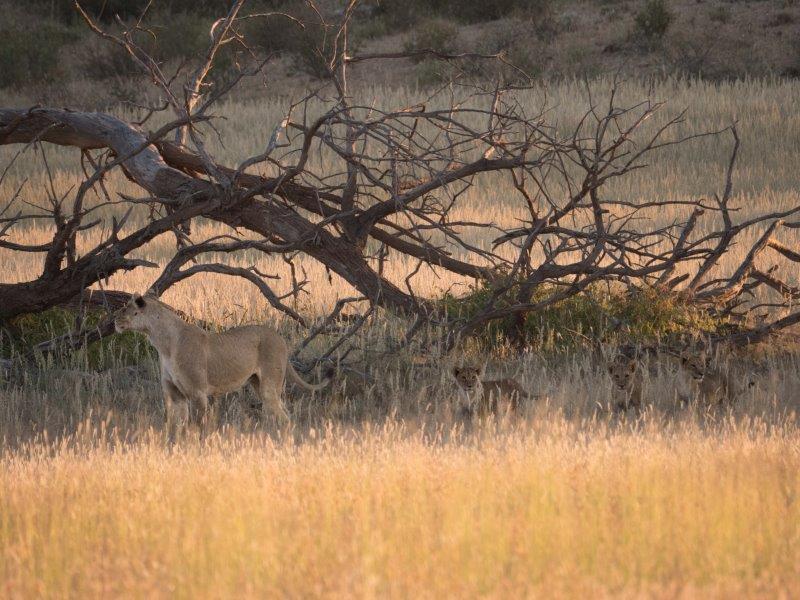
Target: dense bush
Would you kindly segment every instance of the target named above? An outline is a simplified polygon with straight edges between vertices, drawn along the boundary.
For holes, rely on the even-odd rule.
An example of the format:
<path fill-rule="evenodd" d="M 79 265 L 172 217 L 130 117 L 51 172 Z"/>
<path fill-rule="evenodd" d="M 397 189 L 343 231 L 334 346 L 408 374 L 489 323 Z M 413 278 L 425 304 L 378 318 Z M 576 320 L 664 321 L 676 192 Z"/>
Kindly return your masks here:
<path fill-rule="evenodd" d="M 393 28 L 406 29 L 427 18 L 438 17 L 456 20 L 467 23 L 490 21 L 521 13 L 532 16 L 535 20 L 539 15 L 551 12 L 551 0 L 370 0 L 368 6 L 372 6 L 374 15 L 385 19 L 388 25 Z"/>
<path fill-rule="evenodd" d="M 674 297 L 649 289 L 610 292 L 598 287 L 526 316 L 523 325 L 524 338 L 530 345 L 544 349 L 554 349 L 584 344 L 587 339 L 648 343 L 660 340 L 681 339 L 711 332 L 722 333 L 735 326 L 726 319 L 712 317 L 707 313 Z M 495 293 L 492 289 L 484 286 L 472 289 L 470 293 L 461 297 L 445 295 L 440 302 L 450 316 L 456 316 L 467 320 L 481 311 Z M 515 336 L 517 321 L 512 317 L 487 323 L 480 335 L 481 342 L 491 347 L 505 344 Z M 531 302 L 541 301 L 551 294 L 553 289 L 540 289 Z M 501 296 L 494 306 L 500 308 L 510 303 Z"/>
<path fill-rule="evenodd" d="M 114 22 L 117 15 L 124 20 L 138 18 L 149 5 L 161 12 L 177 14 L 182 13 L 191 13 L 196 15 L 213 16 L 222 16 L 232 4 L 232 0 L 159 0 L 155 2 L 148 0 L 79 0 L 81 7 L 91 16 L 99 21 L 109 23 Z M 82 20 L 75 8 L 74 0 L 31 0 L 30 4 L 39 14 L 68 23 L 74 23 Z"/>
<path fill-rule="evenodd" d="M 674 19 L 674 15 L 667 4 L 666 0 L 648 0 L 641 11 L 636 14 L 635 21 L 636 27 L 638 32 L 647 39 L 652 40 L 662 38 L 666 33 Z"/>
<path fill-rule="evenodd" d="M 126 50 L 118 46 L 93 37 L 80 49 L 80 61 L 82 73 L 92 79 L 102 80 L 114 77 L 125 77 L 142 73 L 141 68 L 137 66 Z"/>
<path fill-rule="evenodd" d="M 53 308 L 37 314 L 22 315 L 0 326 L 0 358 L 13 358 L 31 352 L 36 345 L 73 331 L 76 323 L 76 316 L 74 312 L 59 308 Z M 124 365 L 134 365 L 155 358 L 155 352 L 143 334 L 127 332 L 105 338 L 86 347 L 81 352 L 54 358 L 72 363 L 81 363 L 89 369 L 101 369 Z M 88 330 L 106 316 L 104 311 L 96 310 L 87 314 L 85 326 Z"/>
<path fill-rule="evenodd" d="M 289 55 L 295 68 L 299 71 L 321 78 L 328 76 L 327 64 L 331 61 L 334 44 L 318 14 L 303 3 L 294 2 L 279 6 L 275 9 L 292 16 L 297 22 L 281 16 L 248 20 L 243 27 L 245 42 L 261 51 Z"/>
<path fill-rule="evenodd" d="M 431 49 L 444 54 L 452 54 L 456 52 L 456 41 L 458 37 L 458 28 L 450 22 L 441 19 L 435 18 L 427 20 L 414 29 L 405 43 L 404 49 L 407 53 L 427 49 Z M 421 62 L 425 57 L 417 57 L 414 62 Z"/>
<path fill-rule="evenodd" d="M 172 14 L 160 13 L 145 24 L 150 32 L 137 32 L 134 36 L 135 42 L 152 57 L 161 62 L 173 59 L 196 58 L 203 55 L 209 44 L 209 32 L 212 21 L 206 17 L 184 13 Z M 116 45 L 92 37 L 83 48 L 82 65 L 86 74 L 93 79 L 105 79 L 113 77 L 125 77 L 141 73 L 141 69 L 124 49 Z M 226 56 L 231 49 L 230 45 L 224 48 L 219 58 L 219 62 L 225 62 Z"/>
<path fill-rule="evenodd" d="M 17 86 L 33 82 L 45 82 L 53 80 L 58 72 L 60 63 L 58 59 L 59 52 L 63 45 L 75 40 L 77 36 L 74 31 L 54 23 L 41 23 L 35 29 L 14 24 L 0 30 L 0 87 Z"/>
<path fill-rule="evenodd" d="M 175 58 L 196 57 L 204 53 L 210 42 L 209 34 L 213 19 L 195 14 L 183 13 L 160 13 L 157 18 L 152 19 L 149 26 L 154 36 L 147 35 L 142 41 L 142 46 L 152 55 L 159 60 L 167 60 Z"/>

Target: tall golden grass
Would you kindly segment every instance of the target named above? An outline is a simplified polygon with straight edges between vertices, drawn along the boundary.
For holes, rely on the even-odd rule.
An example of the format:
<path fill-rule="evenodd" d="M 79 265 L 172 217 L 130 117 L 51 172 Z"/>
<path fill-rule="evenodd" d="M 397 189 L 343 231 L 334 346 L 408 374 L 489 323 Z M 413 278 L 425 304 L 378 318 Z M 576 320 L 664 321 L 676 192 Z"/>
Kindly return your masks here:
<path fill-rule="evenodd" d="M 793 347 L 729 358 L 726 366 L 734 375 L 748 371 L 757 385 L 729 408 L 679 407 L 675 379 L 666 371 L 647 382 L 648 409 L 639 417 L 609 414 L 614 390 L 596 357 L 586 354 L 512 356 L 502 348 L 488 357 L 467 346 L 442 362 L 420 366 L 407 353 L 385 358 L 379 380 L 369 385 L 337 382 L 334 393 L 317 398 L 292 397 L 295 428 L 287 438 L 257 430 L 235 397 L 217 402 L 219 429 L 204 445 L 192 440 L 171 449 L 163 441 L 160 395 L 150 362 L 142 372 L 111 371 L 97 374 L 53 364 L 0 385 L 0 597 L 304 597 L 715 596 L 792 597 L 800 594 L 800 441 L 796 417 L 800 404 L 800 365 Z M 799 83 L 753 81 L 717 84 L 668 80 L 655 85 L 654 95 L 670 101 L 668 110 L 689 109 L 682 133 L 719 128 L 737 118 L 743 145 L 735 178 L 738 215 L 798 205 L 800 153 Z M 551 397 L 518 424 L 487 424 L 468 434 L 452 421 L 448 365 L 464 359 L 489 361 L 490 372 L 514 376 Z M 721 188 L 729 141 L 706 138 L 661 153 L 652 167 L 615 184 L 611 192 L 627 198 L 706 196 Z M 270 310 L 248 283 L 209 275 L 194 278 L 169 291 L 165 300 L 194 316 L 227 325 L 248 321 L 272 321 L 294 344 L 302 334 Z M 214 148 L 220 160 L 231 164 L 262 147 L 286 103 L 270 98 L 261 103 L 225 104 L 220 126 L 226 146 Z M 504 200 L 509 184 L 492 181 L 471 191 L 460 209 L 467 220 L 491 219 L 499 226 L 513 226 L 516 215 Z M 319 314 L 352 289 L 302 257 L 312 292 L 299 301 L 304 313 Z M 547 102 L 559 124 L 573 122 L 588 101 L 583 84 L 564 82 L 526 99 Z M 33 202 L 47 180 L 33 156 L 16 162 L 0 190 L 5 199 L 27 178 L 23 197 Z M 5 281 L 29 280 L 41 267 L 39 257 L 0 250 L 0 276 Z M 80 178 L 74 151 L 46 148 L 57 191 L 65 191 Z M 379 314 L 357 338 L 367 356 L 380 356 L 387 331 L 403 324 Z M 419 292 L 435 295 L 470 282 L 427 270 L 416 279 Z M 142 269 L 112 278 L 107 287 L 141 292 L 158 274 Z M 163 265 L 175 244 L 166 236 L 144 248 L 142 255 Z M 369 91 L 379 104 L 411 102 L 415 89 Z M 234 260 L 286 277 L 282 261 L 247 255 Z M 623 101 L 640 100 L 648 85 L 631 81 L 620 88 Z M 412 266 L 397 258 L 388 264 L 388 276 L 400 282 Z M 746 253 L 745 241 L 728 255 L 720 268 L 729 270 Z M 194 229 L 198 239 L 222 233 L 222 227 L 200 222 Z M 40 224 L 17 234 L 33 243 L 49 232 Z M 127 181 L 111 178 L 111 190 L 137 194 Z M 782 239 L 792 246 L 800 241 L 794 229 Z M 781 275 L 797 283 L 799 274 L 787 268 Z"/>
<path fill-rule="evenodd" d="M 309 433 L 298 444 L 253 436 L 225 437 L 202 446 L 185 445 L 170 451 L 148 436 L 132 445 L 118 444 L 90 428 L 56 444 L 43 440 L 3 456 L 0 473 L 0 580 L 8 597 L 405 597 L 646 596 L 667 597 L 795 596 L 800 590 L 800 459 L 794 427 L 769 427 L 760 421 L 723 425 L 712 431 L 691 426 L 624 429 L 552 419 L 526 431 L 489 431 L 461 442 L 442 442 L 396 423 L 358 431 L 331 428 Z"/>

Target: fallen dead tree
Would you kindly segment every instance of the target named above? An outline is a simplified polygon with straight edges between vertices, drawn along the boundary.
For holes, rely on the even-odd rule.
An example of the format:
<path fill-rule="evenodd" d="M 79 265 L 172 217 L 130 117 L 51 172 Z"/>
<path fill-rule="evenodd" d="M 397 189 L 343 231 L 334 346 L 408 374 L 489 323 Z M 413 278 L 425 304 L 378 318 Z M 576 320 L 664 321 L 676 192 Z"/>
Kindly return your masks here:
<path fill-rule="evenodd" d="M 234 166 L 222 164 L 208 152 L 203 137 L 213 130 L 213 107 L 244 77 L 270 67 L 262 61 L 219 90 L 206 81 L 217 52 L 228 43 L 247 44 L 238 27 L 248 19 L 288 18 L 280 13 L 244 14 L 245 2 L 240 0 L 215 24 L 207 54 L 182 86 L 137 45 L 131 29 L 116 36 L 103 31 L 83 12 L 88 25 L 98 35 L 125 49 L 158 86 L 175 118 L 152 133 L 111 115 L 49 108 L 0 109 L 0 144 L 27 148 L 52 144 L 80 149 L 87 175 L 75 192 L 60 198 L 46 188 L 35 207 L 6 197 L 0 212 L 0 249 L 42 256 L 42 273 L 31 281 L 0 284 L 0 320 L 90 298 L 86 291 L 118 271 L 158 266 L 136 257 L 136 251 L 160 235 L 174 235 L 178 241 L 175 254 L 150 288 L 157 294 L 197 273 L 212 272 L 246 279 L 258 288 L 267 303 L 307 328 L 312 325 L 283 300 L 307 286 L 295 277 L 290 293 L 275 293 L 269 277 L 255 269 L 201 261 L 205 255 L 254 251 L 291 261 L 302 252 L 351 285 L 368 307 L 342 335 L 349 337 L 375 308 L 410 316 L 414 322 L 402 342 L 407 343 L 425 322 L 437 322 L 455 340 L 499 319 L 519 319 L 574 297 L 600 283 L 654 289 L 739 320 L 743 328 L 729 339 L 746 344 L 800 321 L 796 313 L 785 315 L 800 293 L 756 260 L 767 251 L 781 259 L 800 263 L 800 255 L 779 241 L 781 229 L 799 226 L 792 221 L 800 206 L 735 222 L 732 204 L 733 172 L 740 142 L 735 128 L 701 135 L 732 134 L 733 146 L 722 192 L 712 200 L 661 199 L 635 203 L 616 199 L 607 193 L 608 183 L 644 167 L 655 152 L 700 137 L 677 135 L 683 112 L 648 127 L 664 104 L 650 100 L 621 106 L 612 88 L 602 104 L 593 101 L 575 127 L 563 132 L 549 122 L 546 103 L 535 109 L 518 100 L 531 83 L 452 84 L 410 106 L 384 107 L 361 101 L 348 84 L 348 72 L 360 62 L 402 59 L 403 53 L 360 55 L 349 52 L 348 33 L 356 2 L 330 22 L 315 8 L 329 40 L 317 50 L 329 70 L 326 84 L 290 106 L 259 154 L 243 158 Z M 423 268 L 447 271 L 480 282 L 492 291 L 481 307 L 466 317 L 443 313 L 438 299 L 424 296 L 414 282 Z M 503 181 L 513 192 L 504 202 L 527 216 L 519 228 L 504 231 L 491 220 L 467 223 L 453 217 L 471 189 Z M 732 246 L 755 230 L 760 235 L 736 270 L 722 274 L 718 264 Z M 223 239 L 192 241 L 192 220 L 202 217 L 231 227 Z M 41 346 L 40 351 L 65 344 L 74 347 L 112 332 L 108 322 Z M 103 184 L 112 171 L 120 171 L 141 190 L 142 197 L 117 196 Z M 46 244 L 26 245 L 18 233 L 33 223 L 49 223 L 53 238 Z M 383 265 L 403 255 L 417 265 L 402 282 L 387 279 Z M 775 294 L 766 322 L 752 327 L 750 317 L 764 306 L 752 300 L 758 287 Z M 446 55 L 424 51 L 439 60 L 505 60 L 500 56 Z M 91 232 L 103 232 L 95 246 L 79 253 L 79 239 Z M 475 231 L 492 234 L 490 249 L 470 240 Z M 716 227 L 699 233 L 698 220 L 713 215 Z M 650 217 L 658 211 L 683 215 L 668 223 Z M 151 209 L 145 222 L 130 217 L 143 204 Z M 263 178 L 252 171 L 267 166 L 275 175 Z M 108 297 L 106 305 L 113 310 L 122 296 Z M 327 329 L 312 326 L 312 336 Z M 101 201 L 86 202 L 90 193 Z"/>

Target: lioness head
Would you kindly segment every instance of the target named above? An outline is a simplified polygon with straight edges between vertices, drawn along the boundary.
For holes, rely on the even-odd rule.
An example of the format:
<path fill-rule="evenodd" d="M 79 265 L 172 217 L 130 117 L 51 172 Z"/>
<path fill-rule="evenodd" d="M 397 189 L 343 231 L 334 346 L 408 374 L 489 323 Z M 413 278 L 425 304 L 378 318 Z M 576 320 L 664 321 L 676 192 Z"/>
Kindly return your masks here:
<path fill-rule="evenodd" d="M 114 322 L 116 332 L 135 331 L 144 332 L 151 326 L 158 310 L 158 301 L 152 298 L 135 295 L 129 302 L 117 315 Z"/>
<path fill-rule="evenodd" d="M 628 389 L 631 384 L 637 369 L 637 365 L 636 360 L 620 354 L 608 365 L 608 371 L 614 384 L 621 389 Z"/>
<path fill-rule="evenodd" d="M 459 387 L 468 392 L 473 391 L 479 384 L 484 372 L 483 368 L 472 366 L 455 366 L 452 370 L 452 374 L 456 381 Z"/>

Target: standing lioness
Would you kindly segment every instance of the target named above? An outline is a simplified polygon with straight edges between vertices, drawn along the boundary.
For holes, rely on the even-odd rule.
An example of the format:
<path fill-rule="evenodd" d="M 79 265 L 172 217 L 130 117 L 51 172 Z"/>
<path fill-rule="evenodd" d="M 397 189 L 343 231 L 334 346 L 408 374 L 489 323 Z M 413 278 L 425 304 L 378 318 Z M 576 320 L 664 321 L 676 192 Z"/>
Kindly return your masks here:
<path fill-rule="evenodd" d="M 136 295 L 115 319 L 115 329 L 119 332 L 131 330 L 145 333 L 159 354 L 167 427 L 170 437 L 188 423 L 190 403 L 197 411 L 201 427 L 205 427 L 210 396 L 236 391 L 250 382 L 261 400 L 264 411 L 270 411 L 282 425 L 288 424 L 289 418 L 281 400 L 287 371 L 298 385 L 315 392 L 328 384 L 329 378 L 317 385 L 311 385 L 302 380 L 288 361 L 287 345 L 279 333 L 270 327 L 257 325 L 236 327 L 219 333 L 209 332 L 184 321 L 168 306 L 153 297 L 143 297 Z"/>

